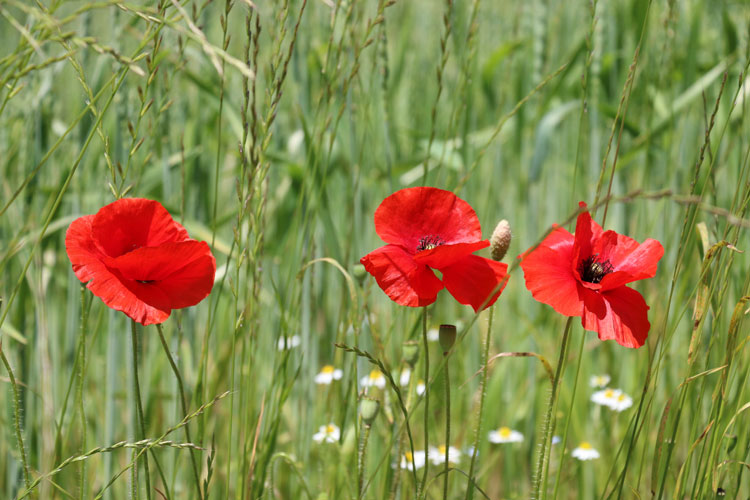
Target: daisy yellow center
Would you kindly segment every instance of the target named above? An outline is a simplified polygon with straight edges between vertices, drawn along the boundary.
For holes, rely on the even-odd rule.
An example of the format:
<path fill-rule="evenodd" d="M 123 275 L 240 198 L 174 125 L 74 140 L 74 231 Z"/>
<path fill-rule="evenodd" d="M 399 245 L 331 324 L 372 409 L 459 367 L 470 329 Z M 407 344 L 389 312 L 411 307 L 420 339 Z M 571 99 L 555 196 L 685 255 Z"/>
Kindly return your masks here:
<path fill-rule="evenodd" d="M 419 252 L 432 249 L 445 243 L 441 237 L 436 235 L 428 235 L 420 238 L 416 251 Z"/>
<path fill-rule="evenodd" d="M 509 438 L 511 435 L 511 429 L 505 426 L 498 429 L 498 434 L 503 438 Z"/>
<path fill-rule="evenodd" d="M 625 396 L 624 394 L 620 394 L 618 397 L 618 401 L 623 401 L 625 400 Z"/>
<path fill-rule="evenodd" d="M 612 398 L 614 395 L 614 391 L 610 389 L 609 389 L 605 391 L 605 397 L 608 398 Z"/>
<path fill-rule="evenodd" d="M 335 428 L 331 425 L 327 425 L 326 428 L 326 433 L 328 434 L 332 434 L 335 432 Z"/>
<path fill-rule="evenodd" d="M 412 453 L 407 451 L 405 454 L 405 458 L 407 462 L 413 462 L 413 457 Z"/>
<path fill-rule="evenodd" d="M 326 374 L 332 374 L 334 371 L 334 367 L 331 365 L 326 365 L 322 367 L 321 373 Z"/>
<path fill-rule="evenodd" d="M 592 449 L 592 447 L 590 443 L 586 442 L 581 442 L 579 446 L 579 448 L 586 450 L 588 450 Z"/>
<path fill-rule="evenodd" d="M 444 445 L 440 445 L 438 448 L 439 453 L 442 455 L 444 455 L 446 452 L 446 446 Z"/>
<path fill-rule="evenodd" d="M 600 260 L 597 253 L 582 260 L 579 264 L 578 269 L 582 281 L 596 284 L 600 283 L 604 276 L 612 272 L 614 269 L 612 265 L 608 259 Z"/>
<path fill-rule="evenodd" d="M 381 378 L 382 377 L 382 373 L 378 370 L 372 370 L 369 376 L 369 377 L 371 381 L 375 381 Z"/>

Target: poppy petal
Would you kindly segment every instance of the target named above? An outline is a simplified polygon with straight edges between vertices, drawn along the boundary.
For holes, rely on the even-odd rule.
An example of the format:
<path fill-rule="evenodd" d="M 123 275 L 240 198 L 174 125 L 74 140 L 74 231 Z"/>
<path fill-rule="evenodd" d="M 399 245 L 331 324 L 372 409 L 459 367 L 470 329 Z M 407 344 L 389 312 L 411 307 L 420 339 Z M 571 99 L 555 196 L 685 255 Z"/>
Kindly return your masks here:
<path fill-rule="evenodd" d="M 183 241 L 189 238 L 187 231 L 178 223 L 174 221 L 166 209 L 157 201 L 139 198 L 123 198 L 101 208 L 94 217 L 92 225 L 92 234 L 95 241 L 105 254 L 111 257 L 117 257 L 139 247 L 156 246 L 169 242 Z"/>
<path fill-rule="evenodd" d="M 574 245 L 573 236 L 562 228 L 558 228 L 540 245 L 522 258 L 520 265 L 524 272 L 526 287 L 537 301 L 550 305 L 559 313 L 568 316 L 581 316 L 583 309 L 583 304 L 578 291 L 577 281 L 570 267 Z M 552 236 L 553 247 L 544 245 Z"/>
<path fill-rule="evenodd" d="M 612 290 L 630 282 L 655 276 L 659 261 L 664 253 L 664 248 L 657 240 L 647 239 L 641 245 L 635 240 L 624 235 L 617 234 L 613 231 L 607 231 L 602 236 L 601 243 L 596 245 L 601 247 L 600 252 L 601 259 L 607 259 L 615 271 L 606 275 L 601 282 L 602 290 Z"/>
<path fill-rule="evenodd" d="M 419 252 L 414 256 L 414 260 L 418 263 L 427 265 L 435 269 L 441 269 L 451 265 L 480 249 L 489 246 L 489 239 L 472 243 L 462 243 L 446 245 L 442 245 L 437 247 Z"/>
<path fill-rule="evenodd" d="M 449 191 L 431 187 L 415 187 L 400 190 L 385 198 L 376 211 L 374 216 L 376 233 L 387 243 L 399 245 L 411 253 L 416 253 L 422 238 L 438 238 L 442 244 L 465 243 L 472 243 L 482 239 L 479 219 L 469 204 Z"/>
<path fill-rule="evenodd" d="M 441 270 L 445 287 L 454 298 L 461 304 L 471 305 L 475 312 L 479 311 L 483 304 L 485 308 L 491 306 L 497 299 L 507 283 L 507 264 L 502 263 L 475 255 L 469 255 L 463 259 Z M 485 305 L 485 302 L 490 295 L 501 283 L 501 286 L 492 298 Z"/>
<path fill-rule="evenodd" d="M 402 248 L 396 245 L 387 245 L 377 249 L 361 258 L 360 261 L 368 272 L 375 277 L 380 288 L 394 301 L 401 305 L 416 307 L 429 305 L 435 301 L 437 294 L 443 287 L 443 283 L 438 279 L 430 268 L 423 264 L 419 264 Z"/>
<path fill-rule="evenodd" d="M 649 307 L 639 292 L 625 286 L 601 293 L 582 288 L 584 295 L 584 312 L 582 318 L 582 324 L 585 329 L 597 332 L 600 340 L 614 340 L 623 347 L 638 348 L 645 343 L 650 327 L 648 316 Z"/>
<path fill-rule="evenodd" d="M 87 288 L 110 308 L 121 311 L 136 321 L 145 325 L 164 322 L 169 316 L 171 311 L 168 298 L 159 290 L 140 290 L 139 283 L 126 280 L 105 266 L 102 260 L 106 258 L 94 240 L 92 234 L 92 227 L 95 215 L 81 217 L 72 222 L 66 233 L 66 251 L 71 261 L 74 272 L 80 281 L 87 284 Z"/>
<path fill-rule="evenodd" d="M 580 274 L 578 270 L 578 265 L 582 259 L 586 258 L 594 254 L 593 248 L 595 243 L 601 236 L 603 232 L 601 226 L 592 219 L 589 212 L 585 211 L 578 215 L 575 232 L 575 243 L 571 263 L 573 271 L 580 280 Z M 585 208 L 588 206 L 583 202 L 579 202 L 579 208 Z"/>
<path fill-rule="evenodd" d="M 111 260 L 110 266 L 117 269 L 125 278 L 148 285 L 152 288 L 157 288 L 169 298 L 169 303 L 172 309 L 187 307 L 197 304 L 209 294 L 213 286 L 215 273 L 215 260 L 207 243 L 194 240 L 181 241 L 183 242 L 168 243 L 155 247 L 143 247 Z"/>

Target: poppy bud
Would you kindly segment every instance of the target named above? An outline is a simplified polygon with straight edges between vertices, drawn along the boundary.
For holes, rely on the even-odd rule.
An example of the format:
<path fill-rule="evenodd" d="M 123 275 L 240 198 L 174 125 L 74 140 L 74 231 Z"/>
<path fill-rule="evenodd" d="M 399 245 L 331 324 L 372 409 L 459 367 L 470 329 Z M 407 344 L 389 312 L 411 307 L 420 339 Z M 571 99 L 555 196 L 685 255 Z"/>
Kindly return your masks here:
<path fill-rule="evenodd" d="M 441 347 L 443 350 L 444 356 L 449 351 L 455 342 L 456 336 L 456 326 L 448 324 L 442 324 L 439 328 L 439 340 Z"/>
<path fill-rule="evenodd" d="M 360 413 L 364 421 L 367 426 L 371 426 L 378 414 L 380 405 L 379 401 L 375 399 L 367 398 L 362 398 L 360 405 Z"/>
<path fill-rule="evenodd" d="M 496 261 L 501 261 L 505 255 L 510 245 L 512 235 L 510 225 L 507 220 L 503 219 L 497 225 L 490 239 L 491 258 Z"/>
<path fill-rule="evenodd" d="M 357 281 L 361 284 L 366 276 L 367 276 L 367 272 L 364 265 L 360 264 L 356 264 L 353 269 L 353 274 Z"/>
<path fill-rule="evenodd" d="M 419 356 L 419 343 L 413 340 L 404 342 L 402 349 L 402 355 L 404 360 L 408 364 L 413 368 L 416 364 L 418 360 Z"/>

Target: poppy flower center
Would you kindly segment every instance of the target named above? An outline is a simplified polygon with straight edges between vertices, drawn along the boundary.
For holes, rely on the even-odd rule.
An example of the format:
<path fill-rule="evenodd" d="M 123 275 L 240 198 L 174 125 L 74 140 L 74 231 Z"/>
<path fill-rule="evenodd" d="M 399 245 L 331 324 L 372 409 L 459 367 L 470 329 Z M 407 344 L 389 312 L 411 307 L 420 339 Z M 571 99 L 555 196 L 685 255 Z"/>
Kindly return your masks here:
<path fill-rule="evenodd" d="M 416 251 L 419 252 L 432 249 L 442 245 L 445 243 L 441 237 L 437 235 L 428 235 L 420 238 Z"/>
<path fill-rule="evenodd" d="M 591 283 L 600 283 L 604 276 L 612 272 L 613 268 L 609 260 L 599 260 L 597 253 L 582 260 L 579 265 L 578 268 L 579 273 L 582 280 Z"/>
<path fill-rule="evenodd" d="M 144 284 L 150 284 L 155 282 L 155 280 L 135 280 L 138 282 Z"/>

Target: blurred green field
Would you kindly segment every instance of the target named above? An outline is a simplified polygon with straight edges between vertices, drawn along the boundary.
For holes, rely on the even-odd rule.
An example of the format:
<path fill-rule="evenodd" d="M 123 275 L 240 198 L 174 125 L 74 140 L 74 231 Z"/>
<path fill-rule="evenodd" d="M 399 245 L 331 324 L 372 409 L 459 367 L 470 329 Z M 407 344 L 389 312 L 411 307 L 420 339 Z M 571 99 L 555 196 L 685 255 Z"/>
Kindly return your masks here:
<path fill-rule="evenodd" d="M 409 442 L 395 390 L 359 386 L 376 366 L 364 356 L 333 346 L 338 342 L 367 352 L 398 378 L 404 369 L 403 342 L 422 339 L 422 310 L 395 305 L 357 265 L 360 257 L 382 244 L 374 230 L 373 213 L 382 199 L 402 187 L 428 185 L 454 191 L 476 209 L 486 238 L 501 218 L 513 226 L 510 282 L 493 309 L 490 352 L 536 352 L 555 369 L 566 319 L 528 293 L 516 256 L 540 240 L 553 223 L 573 222 L 579 200 L 600 204 L 593 217 L 610 228 L 639 240 L 657 238 L 666 249 L 655 278 L 635 284 L 650 306 L 651 331 L 646 345 L 636 350 L 601 341 L 574 319 L 559 391 L 554 434 L 568 439 L 551 447 L 548 485 L 541 498 L 748 498 L 750 494 L 750 353 L 748 342 L 750 151 L 746 72 L 750 59 L 750 8 L 744 1 L 441 1 L 429 0 L 123 1 L 0 0 L 0 336 L 5 368 L 0 369 L 0 498 L 83 499 L 416 498 L 413 474 L 399 466 Z M 65 252 L 65 230 L 73 220 L 125 195 L 158 199 L 194 238 L 210 242 L 218 267 L 213 292 L 200 305 L 175 312 L 162 326 L 187 390 L 191 444 L 184 433 L 178 385 L 154 326 L 137 327 L 141 344 L 139 377 L 148 440 L 137 444 L 130 320 L 81 288 Z M 477 315 L 444 292 L 427 311 L 429 329 L 448 322 L 459 326 L 459 339 L 450 358 L 452 445 L 464 454 L 450 471 L 447 498 L 529 498 L 535 496 L 534 478 L 552 384 L 542 364 L 534 357 L 503 357 L 491 362 L 474 479 L 479 489 L 467 488 L 480 394 L 483 340 L 488 332 L 489 309 Z M 446 407 L 441 348 L 431 342 L 429 379 L 424 376 L 424 348 L 403 394 L 415 450 L 444 444 Z M 621 413 L 593 403 L 590 377 L 605 374 L 634 401 Z M 362 392 L 382 402 L 363 456 L 357 456 L 366 429 L 357 412 Z M 425 498 L 444 498 L 442 466 L 429 465 Z M 504 426 L 524 434 L 521 443 L 492 444 L 487 433 Z M 325 364 L 343 370 L 342 378 L 324 386 L 314 381 Z M 312 437 L 328 423 L 341 429 L 335 443 L 317 443 Z M 584 462 L 570 455 L 580 442 L 588 442 L 601 456 Z M 415 386 L 425 378 L 430 394 L 428 414 Z M 296 336 L 300 345 L 279 350 L 280 343 Z M 149 490 L 142 458 L 149 455 Z"/>

